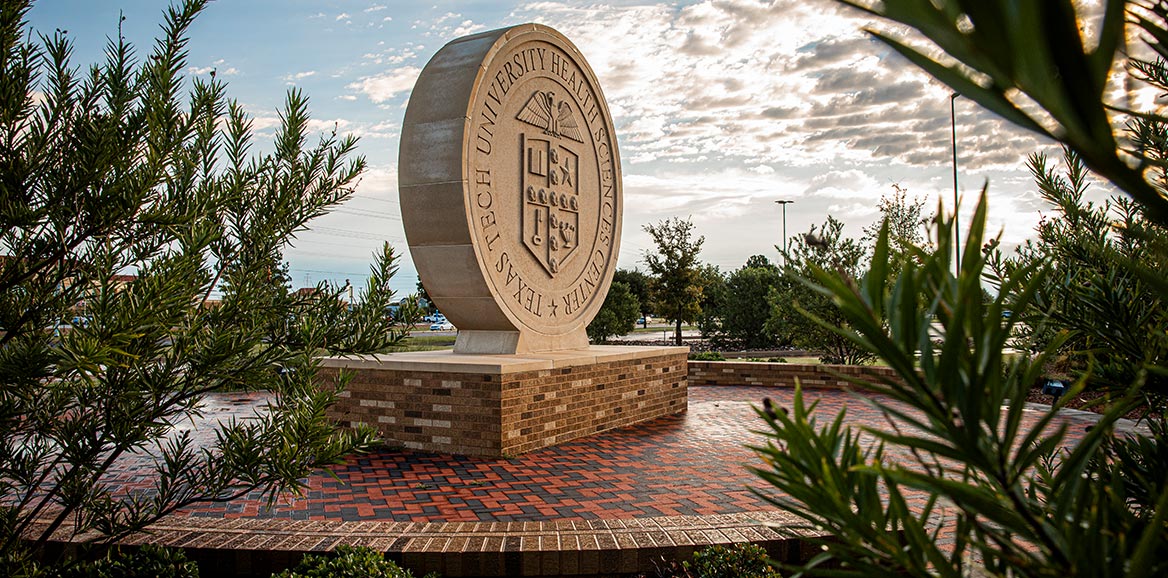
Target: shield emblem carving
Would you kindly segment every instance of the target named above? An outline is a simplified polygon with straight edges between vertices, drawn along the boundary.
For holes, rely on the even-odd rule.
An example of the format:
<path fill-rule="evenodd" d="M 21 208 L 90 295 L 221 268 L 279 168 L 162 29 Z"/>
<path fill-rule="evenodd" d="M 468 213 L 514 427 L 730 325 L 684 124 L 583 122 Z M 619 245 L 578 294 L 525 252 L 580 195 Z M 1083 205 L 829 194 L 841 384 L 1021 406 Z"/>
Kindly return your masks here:
<path fill-rule="evenodd" d="M 553 278 L 560 269 L 573 255 L 578 245 L 579 210 L 581 201 L 579 197 L 579 155 L 552 139 L 541 136 L 520 135 L 522 166 L 521 190 L 522 204 L 522 234 L 524 244 Z"/>

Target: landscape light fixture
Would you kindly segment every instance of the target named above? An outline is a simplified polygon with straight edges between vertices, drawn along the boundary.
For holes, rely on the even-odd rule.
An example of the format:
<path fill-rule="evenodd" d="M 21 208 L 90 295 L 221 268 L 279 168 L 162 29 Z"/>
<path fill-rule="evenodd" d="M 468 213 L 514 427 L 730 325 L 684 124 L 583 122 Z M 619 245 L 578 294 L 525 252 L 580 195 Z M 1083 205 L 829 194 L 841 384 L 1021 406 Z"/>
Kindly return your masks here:
<path fill-rule="evenodd" d="M 784 265 L 787 261 L 787 240 L 786 217 L 786 205 L 793 203 L 795 201 L 789 200 L 776 200 L 775 203 L 782 206 L 783 221 L 783 253 Z"/>

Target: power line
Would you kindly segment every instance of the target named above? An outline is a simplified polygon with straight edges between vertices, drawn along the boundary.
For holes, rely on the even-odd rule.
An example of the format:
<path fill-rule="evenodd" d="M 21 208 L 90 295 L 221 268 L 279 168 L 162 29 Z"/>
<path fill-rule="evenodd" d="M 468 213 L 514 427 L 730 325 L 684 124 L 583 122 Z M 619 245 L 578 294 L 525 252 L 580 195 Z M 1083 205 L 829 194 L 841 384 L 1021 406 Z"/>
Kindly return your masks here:
<path fill-rule="evenodd" d="M 357 200 L 372 201 L 398 206 L 400 205 L 399 201 L 395 200 L 388 199 L 384 199 L 373 197 L 354 197 L 350 200 L 356 201 Z"/>
<path fill-rule="evenodd" d="M 349 230 L 329 227 L 317 226 L 307 230 L 306 232 L 313 232 L 333 236 L 367 239 L 374 240 L 384 240 L 389 236 L 382 234 L 356 230 Z"/>
<path fill-rule="evenodd" d="M 384 219 L 385 220 L 401 221 L 400 215 L 371 210 L 360 210 L 344 208 L 334 208 L 332 212 L 355 215 L 364 217 Z"/>
<path fill-rule="evenodd" d="M 313 256 L 326 257 L 344 260 L 363 260 L 372 257 L 372 255 L 366 256 L 348 255 L 350 256 L 340 255 L 336 253 L 325 253 L 302 250 L 295 250 L 293 256 Z"/>
<path fill-rule="evenodd" d="M 299 244 L 290 246 L 289 250 L 299 250 L 299 247 L 306 245 L 324 245 L 340 247 L 351 249 L 358 245 L 351 243 L 329 242 L 326 241 L 314 240 L 312 241 L 305 241 Z M 397 243 L 404 243 L 403 239 L 396 237 L 387 236 L 382 238 Z M 321 234 L 328 236 L 325 232 Z"/>
<path fill-rule="evenodd" d="M 370 273 L 357 273 L 338 271 L 331 271 L 310 269 L 292 268 L 290 266 L 289 271 L 293 271 L 309 273 L 313 273 L 327 275 L 339 275 L 349 277 L 360 277 L 367 278 L 373 275 Z"/>

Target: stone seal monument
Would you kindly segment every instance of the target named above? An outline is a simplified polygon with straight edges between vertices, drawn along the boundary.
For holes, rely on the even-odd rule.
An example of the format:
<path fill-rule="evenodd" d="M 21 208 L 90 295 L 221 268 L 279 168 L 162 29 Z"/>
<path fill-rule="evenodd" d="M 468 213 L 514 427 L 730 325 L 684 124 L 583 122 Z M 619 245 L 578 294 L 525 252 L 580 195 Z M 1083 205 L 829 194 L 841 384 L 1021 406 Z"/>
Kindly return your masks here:
<path fill-rule="evenodd" d="M 416 83 L 405 115 L 399 158 L 399 184 L 403 221 L 411 253 L 428 294 L 458 330 L 456 353 L 520 353 L 588 348 L 585 328 L 601 307 L 614 272 L 619 247 L 622 211 L 620 162 L 611 117 L 596 77 L 575 46 L 560 33 L 541 25 L 525 25 L 462 38 L 449 43 L 429 61 Z"/>
<path fill-rule="evenodd" d="M 590 346 L 585 329 L 602 306 L 616 267 L 622 220 L 621 170 L 613 124 L 596 76 L 575 46 L 559 32 L 542 25 L 526 24 L 455 39 L 434 54 L 416 82 L 405 116 L 399 153 L 399 194 L 408 245 L 419 275 L 431 298 L 458 329 L 454 350 L 324 360 L 323 380 L 338 379 L 342 369 L 355 374 L 330 414 L 341 425 L 370 424 L 389 442 L 420 450 L 494 457 L 513 455 L 687 409 L 687 347 Z"/>

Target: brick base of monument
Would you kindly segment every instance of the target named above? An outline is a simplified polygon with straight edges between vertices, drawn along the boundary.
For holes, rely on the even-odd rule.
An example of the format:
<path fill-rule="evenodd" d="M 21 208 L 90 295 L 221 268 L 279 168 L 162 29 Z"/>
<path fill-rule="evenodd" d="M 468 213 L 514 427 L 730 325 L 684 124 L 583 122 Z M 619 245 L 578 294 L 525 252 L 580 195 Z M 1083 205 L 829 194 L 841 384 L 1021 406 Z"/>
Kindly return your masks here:
<path fill-rule="evenodd" d="M 364 423 L 376 429 L 388 445 L 444 453 L 492 457 L 512 456 L 661 416 L 679 413 L 687 409 L 687 347 L 592 346 L 588 349 L 524 355 L 461 355 L 448 351 L 401 353 L 356 358 L 326 358 L 320 376 L 324 385 L 333 384 L 342 369 L 354 375 L 338 401 L 328 416 L 345 428 Z"/>

